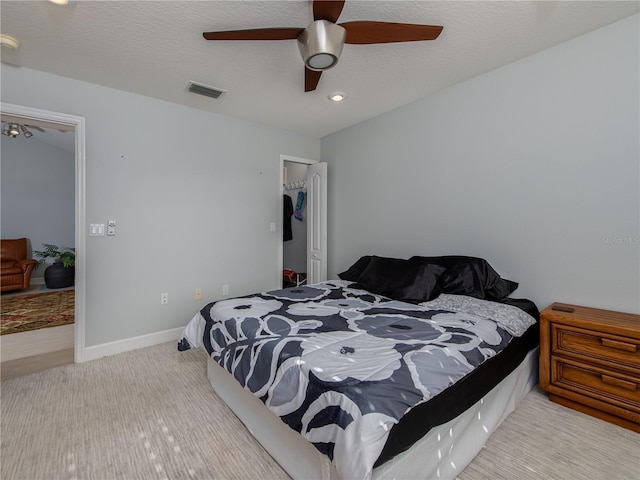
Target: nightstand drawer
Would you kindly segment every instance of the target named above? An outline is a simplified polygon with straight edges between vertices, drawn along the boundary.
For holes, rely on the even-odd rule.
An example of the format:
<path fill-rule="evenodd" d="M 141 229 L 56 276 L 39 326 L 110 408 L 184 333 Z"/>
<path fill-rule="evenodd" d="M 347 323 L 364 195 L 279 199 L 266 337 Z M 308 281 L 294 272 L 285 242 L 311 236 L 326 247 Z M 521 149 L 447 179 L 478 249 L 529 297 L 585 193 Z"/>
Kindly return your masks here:
<path fill-rule="evenodd" d="M 616 336 L 561 324 L 552 324 L 551 329 L 552 353 L 568 355 L 576 357 L 598 360 L 615 364 L 617 368 L 624 367 L 636 370 L 640 367 L 640 340 Z"/>
<path fill-rule="evenodd" d="M 583 364 L 579 362 L 551 356 L 551 383 L 556 386 L 572 390 L 581 394 L 600 400 L 640 413 L 640 377 L 616 373 L 596 366 Z"/>

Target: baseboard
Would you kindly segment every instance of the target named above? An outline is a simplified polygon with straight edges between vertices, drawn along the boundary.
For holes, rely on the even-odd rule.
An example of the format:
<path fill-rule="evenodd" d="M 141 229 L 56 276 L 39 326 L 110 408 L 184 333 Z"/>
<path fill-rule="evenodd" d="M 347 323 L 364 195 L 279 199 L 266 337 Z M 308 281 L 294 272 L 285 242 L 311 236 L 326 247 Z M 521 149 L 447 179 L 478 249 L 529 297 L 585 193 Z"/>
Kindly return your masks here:
<path fill-rule="evenodd" d="M 93 346 L 86 347 L 82 360 L 87 361 L 93 360 L 104 357 L 118 354 L 137 349 L 151 346 L 172 341 L 177 341 L 185 327 L 180 327 L 144 335 Z"/>

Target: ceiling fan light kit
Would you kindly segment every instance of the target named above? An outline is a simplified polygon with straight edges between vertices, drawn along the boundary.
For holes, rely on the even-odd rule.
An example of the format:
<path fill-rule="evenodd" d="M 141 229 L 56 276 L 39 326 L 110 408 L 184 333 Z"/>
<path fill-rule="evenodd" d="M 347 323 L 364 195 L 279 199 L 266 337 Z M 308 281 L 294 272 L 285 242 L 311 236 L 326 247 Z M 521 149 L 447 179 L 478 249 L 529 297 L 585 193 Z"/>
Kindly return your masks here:
<path fill-rule="evenodd" d="M 317 71 L 322 71 L 334 67 L 337 63 L 343 48 L 346 37 L 346 30 L 340 26 L 325 20 L 319 20 L 314 22 L 301 33 L 297 40 L 299 49 L 306 66 L 312 70 Z"/>

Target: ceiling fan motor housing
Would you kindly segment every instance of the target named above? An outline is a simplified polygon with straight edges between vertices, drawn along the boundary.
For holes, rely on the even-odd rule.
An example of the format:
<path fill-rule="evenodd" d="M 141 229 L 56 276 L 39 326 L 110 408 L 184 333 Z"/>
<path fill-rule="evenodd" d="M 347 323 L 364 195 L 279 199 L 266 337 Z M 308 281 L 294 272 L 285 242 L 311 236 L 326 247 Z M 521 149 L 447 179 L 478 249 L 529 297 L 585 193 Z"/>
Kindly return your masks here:
<path fill-rule="evenodd" d="M 317 20 L 304 30 L 297 39 L 300 52 L 307 68 L 317 71 L 322 71 L 334 67 L 337 63 L 343 48 L 346 37 L 346 31 L 343 27 L 325 20 Z"/>

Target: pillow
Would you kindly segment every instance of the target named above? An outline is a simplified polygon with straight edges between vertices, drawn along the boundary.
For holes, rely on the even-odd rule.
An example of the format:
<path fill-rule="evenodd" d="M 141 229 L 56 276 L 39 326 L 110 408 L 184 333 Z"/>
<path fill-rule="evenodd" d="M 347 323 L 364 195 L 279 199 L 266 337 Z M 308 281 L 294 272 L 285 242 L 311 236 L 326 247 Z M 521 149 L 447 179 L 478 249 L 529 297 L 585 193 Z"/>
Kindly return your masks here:
<path fill-rule="evenodd" d="M 367 256 L 363 256 L 344 272 L 338 274 L 339 279 L 355 282 L 357 282 L 360 276 L 374 256 L 368 255 Z"/>
<path fill-rule="evenodd" d="M 440 277 L 442 293 L 464 295 L 477 298 L 497 301 L 507 296 L 517 288 L 518 283 L 502 279 L 486 260 L 474 257 L 459 256 L 422 257 L 416 256 L 409 260 L 445 267 L 446 271 Z"/>
<path fill-rule="evenodd" d="M 501 278 L 496 284 L 496 285 L 490 289 L 486 293 L 488 301 L 489 300 L 499 301 L 507 297 L 517 289 L 519 285 L 517 282 L 515 282 Z"/>
<path fill-rule="evenodd" d="M 373 256 L 355 284 L 349 287 L 363 289 L 370 292 L 388 297 L 395 300 L 413 303 L 419 303 L 427 301 L 439 295 L 441 289 L 438 281 L 445 268 L 441 266 L 406 260 Z"/>

